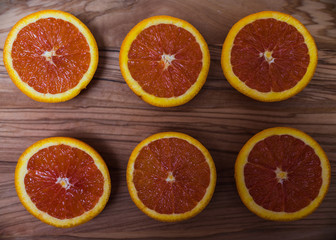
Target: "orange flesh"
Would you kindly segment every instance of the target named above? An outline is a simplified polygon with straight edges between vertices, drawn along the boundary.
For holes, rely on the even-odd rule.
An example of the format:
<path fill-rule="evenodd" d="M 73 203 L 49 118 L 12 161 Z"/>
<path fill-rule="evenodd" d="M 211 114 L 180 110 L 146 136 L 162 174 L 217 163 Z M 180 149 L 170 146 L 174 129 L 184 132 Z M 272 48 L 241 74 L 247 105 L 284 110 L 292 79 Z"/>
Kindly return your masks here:
<path fill-rule="evenodd" d="M 303 36 L 292 26 L 284 22 L 269 18 L 257 20 L 247 25 L 240 30 L 235 39 L 233 47 L 231 51 L 231 62 L 234 74 L 249 87 L 257 90 L 261 92 L 279 92 L 287 90 L 295 86 L 302 78 L 305 74 L 310 61 L 307 45 L 305 44 Z"/>
<path fill-rule="evenodd" d="M 176 138 L 164 138 L 152 142 L 143 148 L 141 150 L 135 161 L 134 167 L 133 180 L 139 198 L 145 206 L 161 214 L 184 213 L 192 210 L 203 197 L 210 182 L 210 168 L 204 156 L 198 148 L 184 140 Z"/>
<path fill-rule="evenodd" d="M 27 168 L 28 171 L 24 179 L 25 187 L 28 195 L 39 210 L 59 219 L 68 219 L 76 217 L 88 211 L 94 207 L 103 193 L 104 185 L 104 178 L 102 174 L 95 165 L 92 157 L 80 149 L 71 147 L 66 145 L 54 145 L 40 150 L 32 156 L 29 160 Z"/>
<path fill-rule="evenodd" d="M 277 212 L 296 212 L 307 206 L 313 200 L 318 196 L 322 183 L 322 169 L 320 164 L 320 160 L 311 147 L 307 145 L 301 140 L 289 135 L 274 135 L 263 140 L 257 143 L 251 151 L 248 157 L 248 162 L 245 166 L 244 171 L 245 182 L 250 194 L 256 203 L 266 209 Z M 285 173 L 285 177 L 280 181 L 276 173 L 277 169 Z"/>
<path fill-rule="evenodd" d="M 52 18 L 45 18 L 37 21 L 26 26 L 20 30 L 13 44 L 11 55 L 13 62 L 13 66 L 23 82 L 27 83 L 31 87 L 41 93 L 48 93 L 53 94 L 62 93 L 75 87 L 79 82 L 87 71 L 89 67 L 91 59 L 89 46 L 85 38 L 74 25 L 64 20 Z"/>
<path fill-rule="evenodd" d="M 128 55 L 128 67 L 133 79 L 139 83 L 143 90 L 152 95 L 165 98 L 182 96 L 196 81 L 202 68 L 202 53 L 200 47 L 195 38 L 192 34 L 184 29 L 171 24 L 158 24 L 145 29 L 136 37 L 131 46 Z"/>

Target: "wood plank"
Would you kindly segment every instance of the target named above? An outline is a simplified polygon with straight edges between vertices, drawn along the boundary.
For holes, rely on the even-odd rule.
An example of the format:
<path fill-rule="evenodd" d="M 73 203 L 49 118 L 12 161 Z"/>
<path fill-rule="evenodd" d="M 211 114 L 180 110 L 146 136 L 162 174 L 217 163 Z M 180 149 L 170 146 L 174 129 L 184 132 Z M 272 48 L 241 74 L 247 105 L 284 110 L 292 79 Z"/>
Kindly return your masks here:
<path fill-rule="evenodd" d="M 58 9 L 70 12 L 80 18 L 92 31 L 98 42 L 100 56 L 98 70 L 88 88 L 73 100 L 64 103 L 48 104 L 35 102 L 20 92 L 9 79 L 0 55 L 0 238 L 7 239 L 176 239 L 188 238 L 215 239 L 270 239 L 328 239 L 336 239 L 336 190 L 333 181 L 324 202 L 312 215 L 295 222 L 272 222 L 261 219 L 248 211 L 241 202 L 235 187 L 233 167 L 237 154 L 246 141 L 256 133 L 268 127 L 281 126 L 291 126 L 305 131 L 317 140 L 325 150 L 331 162 L 333 179 L 336 174 L 336 13 L 335 1 L 246 1 L 242 0 L 212 1 L 156 1 L 152 0 L 136 1 L 127 0 L 123 1 L 37 1 L 0 2 L 0 46 L 2 46 L 11 27 L 21 18 L 30 13 L 43 9 Z M 221 46 L 231 26 L 243 16 L 263 10 L 276 10 L 291 14 L 303 22 L 315 38 L 319 51 L 319 61 L 313 80 L 300 94 L 286 101 L 275 103 L 261 103 L 248 98 L 234 90 L 224 78 L 220 65 Z M 51 136 L 70 136 L 83 140 L 95 148 L 107 162 L 112 178 L 112 194 L 106 209 L 96 218 L 81 226 L 70 229 L 57 229 L 41 222 L 29 214 L 19 202 L 14 186 L 14 173 L 17 159 L 24 150 L 36 141 Z M 128 87 L 121 76 L 118 61 L 120 45 L 128 31 L 138 22 L 147 17 L 160 14 L 172 15 L 189 21 L 203 34 L 209 45 L 211 56 L 211 65 L 207 82 L 199 94 L 184 106 L 166 109 L 153 107 L 140 100 Z M 129 155 L 135 146 L 146 137 L 159 131 L 178 131 L 186 133 L 201 141 L 209 150 L 214 159 L 218 174 L 218 181 L 214 196 L 208 207 L 195 218 L 179 223 L 161 223 L 151 219 L 140 212 L 130 199 L 125 180 L 125 171 Z"/>

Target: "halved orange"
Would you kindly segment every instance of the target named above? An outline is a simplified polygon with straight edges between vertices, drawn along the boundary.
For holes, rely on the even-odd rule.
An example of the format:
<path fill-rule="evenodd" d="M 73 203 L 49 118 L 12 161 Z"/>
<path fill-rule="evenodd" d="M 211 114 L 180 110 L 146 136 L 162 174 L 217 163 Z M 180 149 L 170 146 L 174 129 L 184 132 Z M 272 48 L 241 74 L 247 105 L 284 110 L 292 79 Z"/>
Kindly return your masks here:
<path fill-rule="evenodd" d="M 209 69 L 210 61 L 210 57 L 208 47 L 203 37 L 192 25 L 185 21 L 180 19 L 168 16 L 155 16 L 144 20 L 137 24 L 128 34 L 124 40 L 121 47 L 119 58 L 121 72 L 126 82 L 131 89 L 146 102 L 155 106 L 164 107 L 169 107 L 181 105 L 191 100 L 199 91 L 205 83 Z"/>
<path fill-rule="evenodd" d="M 164 132 L 150 136 L 137 145 L 130 157 L 127 168 L 127 183 L 129 192 L 132 199 L 138 208 L 147 215 L 159 221 L 171 222 L 180 221 L 190 218 L 201 212 L 208 204 L 213 194 L 216 183 L 216 171 L 214 163 L 208 150 L 199 142 L 195 139 L 185 134 L 174 132 Z"/>
<path fill-rule="evenodd" d="M 111 187 L 109 172 L 105 162 L 95 150 L 83 142 L 72 138 L 64 137 L 52 137 L 37 142 L 25 150 L 18 161 L 15 173 L 15 187 L 20 200 L 26 209 L 37 218 L 46 223 L 58 227 L 66 228 L 79 225 L 88 221 L 93 218 L 101 212 L 105 206 L 110 195 Z"/>
<path fill-rule="evenodd" d="M 330 181 L 330 165 L 327 157 L 325 153 L 318 143 L 312 138 L 303 132 L 296 129 L 284 127 L 278 127 L 265 130 L 255 135 L 244 145 L 237 158 L 235 166 L 235 178 L 238 191 L 241 198 L 246 207 L 260 217 L 271 220 L 284 221 L 296 220 L 304 217 L 313 212 L 320 204 L 327 193 Z"/>
<path fill-rule="evenodd" d="M 298 20 L 291 16 L 283 13 L 272 11 L 265 11 L 247 16 L 236 23 L 229 32 L 223 45 L 221 61 L 223 71 L 226 78 L 232 86 L 240 92 L 256 100 L 268 102 L 279 101 L 284 100 L 293 96 L 300 92 L 310 81 L 313 76 L 317 63 L 317 49 L 313 38 L 305 27 Z"/>
<path fill-rule="evenodd" d="M 36 101 L 47 102 L 60 102 L 69 100 L 78 95 L 81 90 L 86 87 L 91 80 L 96 70 L 98 62 L 98 50 L 96 42 L 90 31 L 81 21 L 71 14 L 62 11 L 52 10 L 43 10 L 29 15 L 17 22 L 8 35 L 5 43 L 3 56 L 5 66 L 10 77 L 17 87 L 25 94 Z"/>

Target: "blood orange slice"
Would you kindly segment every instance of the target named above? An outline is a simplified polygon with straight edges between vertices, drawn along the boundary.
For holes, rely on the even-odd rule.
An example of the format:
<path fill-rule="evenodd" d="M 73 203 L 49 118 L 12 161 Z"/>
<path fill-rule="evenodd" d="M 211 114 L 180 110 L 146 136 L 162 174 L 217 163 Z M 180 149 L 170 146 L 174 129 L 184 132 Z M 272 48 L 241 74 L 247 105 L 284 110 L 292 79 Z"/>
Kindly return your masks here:
<path fill-rule="evenodd" d="M 221 62 L 224 74 L 231 85 L 243 94 L 260 101 L 271 102 L 284 100 L 300 92 L 309 82 L 313 76 L 317 63 L 317 49 L 313 38 L 305 27 L 296 19 L 289 15 L 283 13 L 270 11 L 266 11 L 250 15 L 237 22 L 231 29 L 223 45 Z"/>
<path fill-rule="evenodd" d="M 4 63 L 10 77 L 17 87 L 28 96 L 35 100 L 43 102 L 59 102 L 68 100 L 78 95 L 81 90 L 86 87 L 91 80 L 96 70 L 98 61 L 98 50 L 96 42 L 93 36 L 89 30 L 79 19 L 68 13 L 55 10 L 44 10 L 29 15 L 17 22 L 10 32 L 6 40 L 4 48 Z"/>
<path fill-rule="evenodd" d="M 142 141 L 133 151 L 130 157 L 127 168 L 127 182 L 130 195 L 132 199 L 139 209 L 149 216 L 157 220 L 171 222 L 184 220 L 192 217 L 201 212 L 208 204 L 213 194 L 216 183 L 216 172 L 214 163 L 207 149 L 199 142 L 195 139 L 185 134 L 173 132 L 165 132 L 153 135 Z"/>
<path fill-rule="evenodd" d="M 33 215 L 42 221 L 53 226 L 66 228 L 76 226 L 85 222 L 93 218 L 101 212 L 107 203 L 111 190 L 111 186 L 109 172 L 105 163 L 98 153 L 92 148 L 86 144 L 76 139 L 63 137 L 52 137 L 37 142 L 28 148 L 21 156 L 18 161 L 15 173 L 15 185 L 20 200 L 26 209 Z"/>
<path fill-rule="evenodd" d="M 186 21 L 168 16 L 156 16 L 144 20 L 137 24 L 128 34 L 124 40 L 121 47 L 119 60 L 121 72 L 129 87 L 139 96 L 145 101 L 150 104 L 161 107 L 169 107 L 181 105 L 191 100 L 199 91 L 205 82 L 209 70 L 210 60 L 209 51 L 206 42 L 200 33 L 190 24 Z"/>
<path fill-rule="evenodd" d="M 299 219 L 313 212 L 320 204 L 328 190 L 330 179 L 330 165 L 326 155 L 318 143 L 308 135 L 298 130 L 291 128 L 279 127 L 267 129 L 257 134 L 247 142 L 238 155 L 235 166 L 235 178 L 239 194 L 246 207 L 259 216 L 266 219 L 283 221 L 287 221 Z"/>

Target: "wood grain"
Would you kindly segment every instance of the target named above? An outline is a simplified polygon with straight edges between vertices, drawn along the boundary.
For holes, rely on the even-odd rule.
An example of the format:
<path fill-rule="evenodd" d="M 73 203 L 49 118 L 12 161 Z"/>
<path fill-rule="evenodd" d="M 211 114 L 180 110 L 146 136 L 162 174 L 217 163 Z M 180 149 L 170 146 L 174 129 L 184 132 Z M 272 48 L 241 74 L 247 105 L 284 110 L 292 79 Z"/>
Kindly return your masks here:
<path fill-rule="evenodd" d="M 73 100 L 64 103 L 48 104 L 35 102 L 20 92 L 10 80 L 1 60 L 0 65 L 0 239 L 180 239 L 184 238 L 219 239 L 336 239 L 336 188 L 334 179 L 322 205 L 312 214 L 304 219 L 293 222 L 272 222 L 261 219 L 248 211 L 241 202 L 235 188 L 233 165 L 236 157 L 243 144 L 256 133 L 268 127 L 281 126 L 291 126 L 305 131 L 317 140 L 325 150 L 331 162 L 333 180 L 336 176 L 336 8 L 334 1 L 280 1 L 274 0 L 246 1 L 241 0 L 205 1 L 190 0 L 180 1 L 107 1 L 37 1 L 0 1 L 0 46 L 4 45 L 5 38 L 13 25 L 21 18 L 32 12 L 44 9 L 58 9 L 70 12 L 80 18 L 92 31 L 98 42 L 100 53 L 98 70 L 88 88 Z M 221 46 L 231 26 L 243 16 L 263 10 L 276 10 L 291 14 L 302 22 L 315 38 L 319 51 L 319 61 L 313 80 L 301 93 L 291 99 L 277 103 L 263 103 L 252 100 L 235 91 L 224 78 L 220 65 Z M 107 162 L 112 178 L 112 194 L 106 209 L 96 218 L 81 226 L 71 229 L 57 229 L 41 222 L 29 214 L 20 203 L 14 188 L 14 171 L 18 157 L 25 149 L 36 141 L 51 136 L 70 136 L 83 140 L 95 148 Z M 183 106 L 166 109 L 153 107 L 140 100 L 126 85 L 120 73 L 118 62 L 119 49 L 122 41 L 129 30 L 142 19 L 158 14 L 167 14 L 187 20 L 199 30 L 208 42 L 211 54 L 211 66 L 207 82 L 195 99 Z M 162 131 L 180 131 L 195 137 L 208 148 L 214 159 L 218 173 L 218 182 L 214 196 L 208 207 L 199 215 L 185 222 L 168 224 L 155 221 L 142 214 L 132 202 L 128 193 L 125 180 L 125 170 L 129 155 L 138 142 L 150 135 Z"/>

